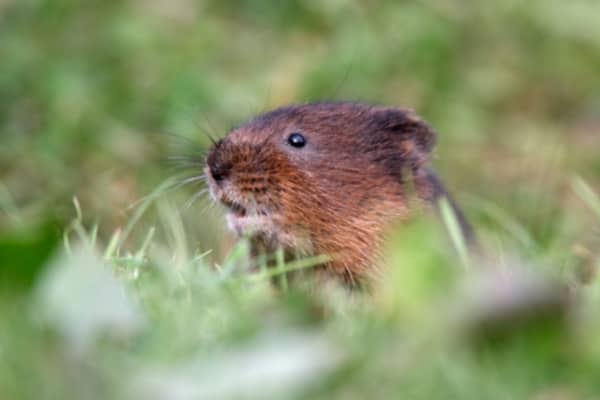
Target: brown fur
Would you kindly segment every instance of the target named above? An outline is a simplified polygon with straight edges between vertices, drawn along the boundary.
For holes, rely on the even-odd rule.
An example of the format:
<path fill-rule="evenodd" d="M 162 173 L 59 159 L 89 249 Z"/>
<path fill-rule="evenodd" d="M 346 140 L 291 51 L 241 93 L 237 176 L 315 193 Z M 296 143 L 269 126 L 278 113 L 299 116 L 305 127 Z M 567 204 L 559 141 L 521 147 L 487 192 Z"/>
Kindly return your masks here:
<path fill-rule="evenodd" d="M 376 270 L 376 262 L 386 229 L 390 223 L 407 217 L 411 210 L 407 180 L 411 180 L 420 198 L 430 202 L 447 193 L 427 165 L 435 142 L 435 132 L 410 110 L 353 103 L 318 103 L 285 107 L 264 114 L 233 130 L 212 148 L 206 160 L 206 173 L 212 196 L 230 209 L 229 226 L 238 234 L 253 234 L 253 243 L 269 251 L 282 247 L 290 253 L 309 255 L 328 254 L 333 260 L 323 266 L 324 270 L 352 283 L 359 282 Z M 287 137 L 296 131 L 306 138 L 305 148 L 295 148 L 288 144 Z M 463 229 L 469 230 L 462 214 L 458 213 Z"/>

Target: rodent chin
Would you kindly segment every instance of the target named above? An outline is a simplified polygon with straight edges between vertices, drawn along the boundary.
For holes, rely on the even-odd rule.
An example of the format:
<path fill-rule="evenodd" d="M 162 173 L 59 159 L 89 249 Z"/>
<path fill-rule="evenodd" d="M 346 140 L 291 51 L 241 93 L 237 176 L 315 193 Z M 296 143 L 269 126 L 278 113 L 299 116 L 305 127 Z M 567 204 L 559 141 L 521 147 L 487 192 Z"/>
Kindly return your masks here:
<path fill-rule="evenodd" d="M 259 238 L 262 243 L 272 250 L 276 250 L 277 248 L 292 249 L 296 252 L 308 254 L 312 251 L 312 245 L 309 239 L 301 235 L 286 231 L 276 224 L 273 217 L 266 215 L 240 215 L 233 212 L 226 213 L 226 218 L 229 229 L 239 236 Z"/>
<path fill-rule="evenodd" d="M 273 223 L 269 217 L 262 215 L 243 215 L 233 212 L 228 212 L 226 218 L 229 229 L 236 233 L 238 236 L 251 235 L 257 233 L 266 233 L 274 231 Z"/>

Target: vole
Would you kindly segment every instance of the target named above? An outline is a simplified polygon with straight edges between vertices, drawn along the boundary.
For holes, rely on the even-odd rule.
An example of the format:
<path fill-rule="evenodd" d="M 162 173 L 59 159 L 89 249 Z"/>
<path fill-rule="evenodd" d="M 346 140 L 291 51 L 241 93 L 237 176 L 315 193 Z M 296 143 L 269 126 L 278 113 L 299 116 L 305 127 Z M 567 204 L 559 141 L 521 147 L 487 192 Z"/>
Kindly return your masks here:
<path fill-rule="evenodd" d="M 211 196 L 227 208 L 227 225 L 236 235 L 251 235 L 253 246 L 270 252 L 282 247 L 289 255 L 329 255 L 331 259 L 318 269 L 351 284 L 361 283 L 377 270 L 377 262 L 387 229 L 392 223 L 406 219 L 412 212 L 411 195 L 432 204 L 442 196 L 448 198 L 465 236 L 468 240 L 473 236 L 470 226 L 429 165 L 430 156 L 437 137 L 433 129 L 413 112 L 407 109 L 348 102 L 326 102 L 287 106 L 259 115 L 228 133 L 223 139 L 216 141 L 206 157 L 205 172 Z"/>

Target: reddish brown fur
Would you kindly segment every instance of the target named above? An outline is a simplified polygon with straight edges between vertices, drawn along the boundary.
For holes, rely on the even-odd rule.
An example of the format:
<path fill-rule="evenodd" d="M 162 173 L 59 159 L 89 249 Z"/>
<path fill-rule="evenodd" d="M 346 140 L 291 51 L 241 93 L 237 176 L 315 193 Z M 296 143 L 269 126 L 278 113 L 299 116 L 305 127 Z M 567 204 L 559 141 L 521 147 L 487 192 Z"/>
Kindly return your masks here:
<path fill-rule="evenodd" d="M 374 271 L 385 230 L 391 222 L 404 218 L 410 213 L 408 194 L 405 186 L 407 178 L 414 181 L 418 193 L 431 201 L 439 188 L 430 185 L 430 180 L 418 178 L 427 175 L 427 165 L 436 135 L 425 123 L 408 110 L 351 103 L 318 103 L 281 108 L 257 117 L 232 131 L 214 146 L 207 158 L 206 172 L 213 197 L 230 208 L 229 224 L 237 234 L 254 233 L 254 242 L 271 251 L 280 246 L 291 252 L 303 254 L 329 254 L 333 259 L 322 268 L 352 283 L 359 281 Z M 292 132 L 300 132 L 308 141 L 304 148 L 294 148 L 286 141 Z"/>

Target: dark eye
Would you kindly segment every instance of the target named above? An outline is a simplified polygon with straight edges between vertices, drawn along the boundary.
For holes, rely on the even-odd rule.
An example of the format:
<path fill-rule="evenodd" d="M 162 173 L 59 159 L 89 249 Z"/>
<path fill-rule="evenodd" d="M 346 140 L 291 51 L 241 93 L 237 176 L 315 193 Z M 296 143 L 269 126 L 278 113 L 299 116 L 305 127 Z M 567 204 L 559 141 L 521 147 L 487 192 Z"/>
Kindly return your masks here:
<path fill-rule="evenodd" d="M 289 135 L 288 139 L 288 143 L 292 146 L 297 148 L 301 148 L 305 146 L 306 142 L 305 138 L 302 134 L 298 133 L 293 133 Z"/>

